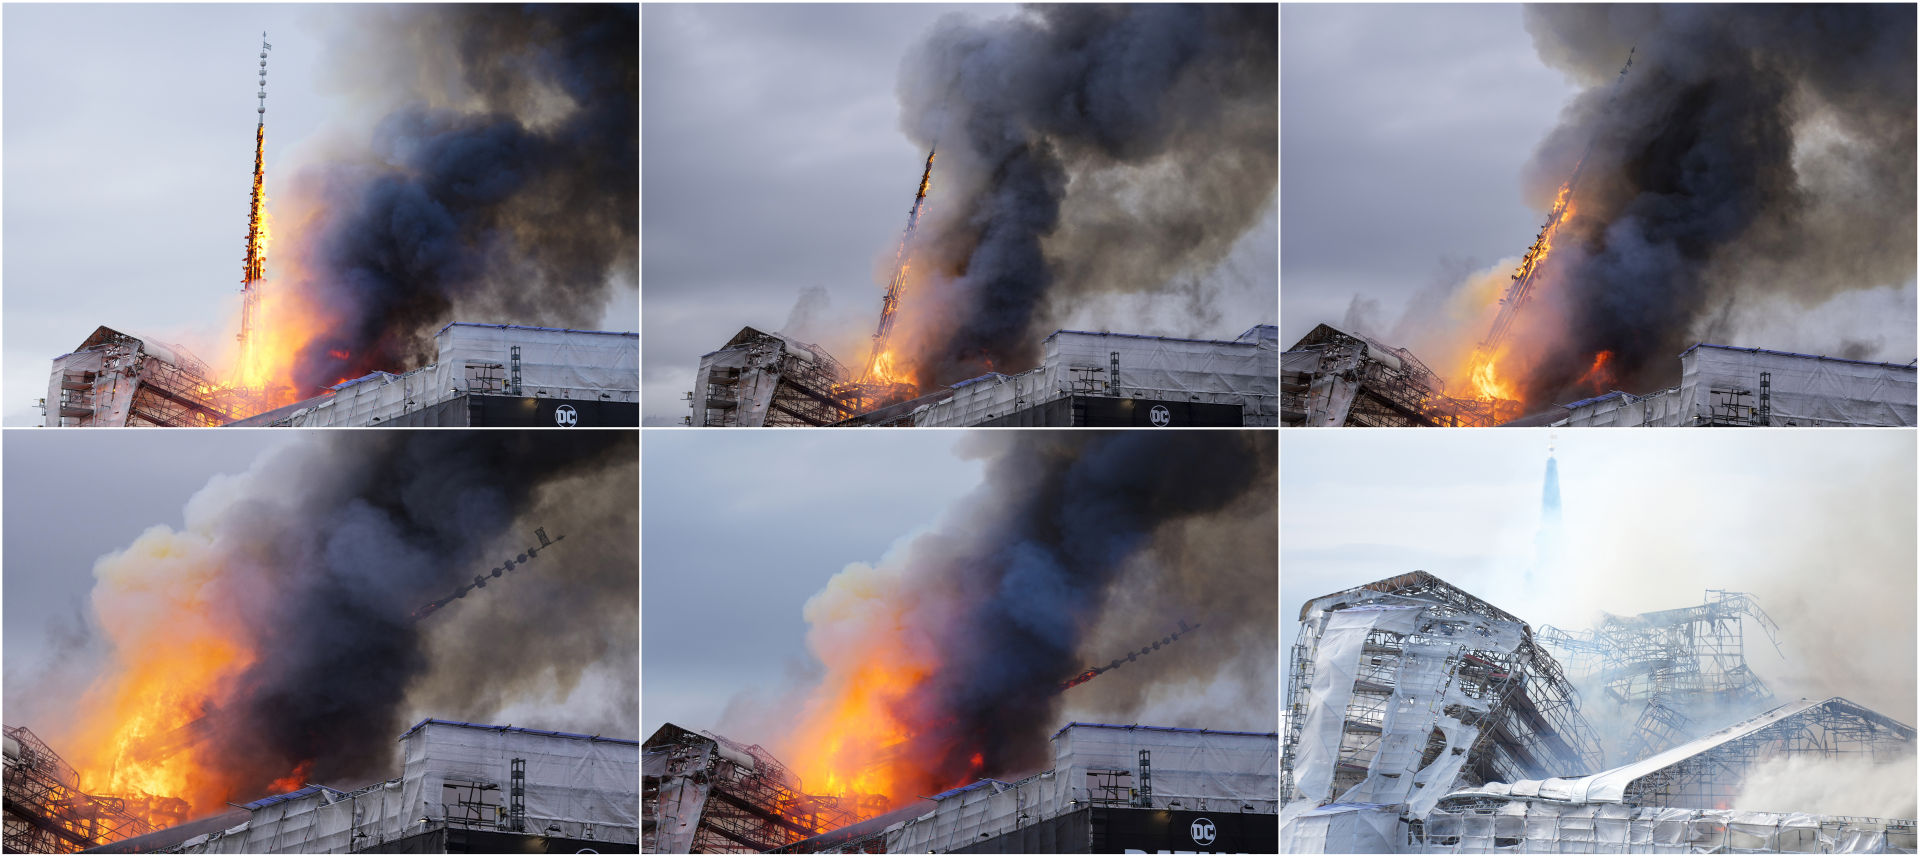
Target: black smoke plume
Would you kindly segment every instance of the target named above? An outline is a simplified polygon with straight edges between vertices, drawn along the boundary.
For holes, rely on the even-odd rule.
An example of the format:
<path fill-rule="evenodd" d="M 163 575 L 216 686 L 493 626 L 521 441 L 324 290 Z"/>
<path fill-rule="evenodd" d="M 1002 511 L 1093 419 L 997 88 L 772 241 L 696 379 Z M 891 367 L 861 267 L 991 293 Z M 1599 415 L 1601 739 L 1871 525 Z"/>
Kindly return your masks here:
<path fill-rule="evenodd" d="M 294 251 L 304 302 L 331 320 L 299 356 L 294 382 L 303 394 L 371 371 L 415 368 L 432 358 L 431 335 L 450 320 L 582 328 L 596 324 L 616 288 L 637 288 L 638 156 L 637 5 L 572 5 L 437 5 L 382 11 L 357 33 L 344 62 L 400 51 L 413 59 L 412 78 L 381 81 L 400 104 L 372 130 L 370 154 L 317 167 L 297 177 L 297 193 L 316 197 L 314 218 L 300 225 Z"/>
<path fill-rule="evenodd" d="M 1550 5 L 1527 7 L 1525 19 L 1541 58 L 1590 84 L 1535 153 L 1529 180 L 1544 199 L 1569 176 L 1590 141 L 1593 148 L 1573 197 L 1576 213 L 1542 270 L 1554 295 L 1539 311 L 1558 316 L 1524 396 L 1530 401 L 1563 400 L 1590 392 L 1572 390 L 1600 350 L 1610 350 L 1624 388 L 1656 388 L 1671 382 L 1673 357 L 1697 342 L 1766 347 L 1770 343 L 1738 341 L 1743 323 L 1815 306 L 1843 291 L 1912 282 L 1915 269 L 1915 11 L 1912 5 Z M 1903 362 L 1913 355 L 1909 339 L 1878 357 Z M 1632 48 L 1634 62 L 1622 85 L 1613 82 Z M 1848 347 L 1836 338 L 1829 354 Z"/>
<path fill-rule="evenodd" d="M 898 802 L 985 776 L 1020 774 L 1046 766 L 1048 740 L 1068 705 L 1114 721 L 1266 730 L 1274 720 L 1276 627 L 1276 436 L 1258 432 L 1018 432 L 970 439 L 967 452 L 986 461 L 985 483 L 937 528 L 904 544 L 877 568 L 851 567 L 808 605 L 812 645 L 833 672 L 844 655 L 856 660 L 875 646 L 929 653 L 928 675 L 893 713 L 913 737 L 893 756 Z M 1105 664 L 1175 632 L 1183 619 L 1201 628 L 1168 647 L 1069 690 L 1061 687 L 1091 664 Z M 1149 687 L 1180 685 L 1180 695 L 1212 696 L 1219 709 L 1190 705 L 1158 710 Z M 851 742 L 866 742 L 869 734 L 842 735 Z"/>
<path fill-rule="evenodd" d="M 327 433 L 272 452 L 244 476 L 217 479 L 192 500 L 182 532 L 156 527 L 126 550 L 101 560 L 93 602 L 101 616 L 136 616 L 144 624 L 183 598 L 204 606 L 166 619 L 172 630 L 144 644 L 163 647 L 205 637 L 233 640 L 254 659 L 212 691 L 186 726 L 142 738 L 117 765 L 193 752 L 197 793 L 181 795 L 202 812 L 276 791 L 270 784 L 300 770 L 305 780 L 344 786 L 394 775 L 393 740 L 418 716 L 485 721 L 521 704 L 566 700 L 567 714 L 539 708 L 512 724 L 618 734 L 636 728 L 637 592 L 637 437 L 625 432 L 371 431 Z M 423 618 L 420 608 L 477 581 L 487 582 Z M 115 655 L 121 666 L 153 652 L 122 650 Z M 535 526 L 561 539 L 541 550 Z"/>
<path fill-rule="evenodd" d="M 915 265 L 930 280 L 916 292 L 910 359 L 924 383 L 951 383 L 994 368 L 1021 370 L 1037 363 L 1042 338 L 1077 298 L 1106 293 L 1164 292 L 1181 276 L 1209 271 L 1270 205 L 1277 178 L 1277 5 L 1084 5 L 1031 6 L 1012 18 L 980 22 L 950 16 L 903 60 L 899 89 L 908 135 L 938 150 L 928 221 L 921 227 Z"/>

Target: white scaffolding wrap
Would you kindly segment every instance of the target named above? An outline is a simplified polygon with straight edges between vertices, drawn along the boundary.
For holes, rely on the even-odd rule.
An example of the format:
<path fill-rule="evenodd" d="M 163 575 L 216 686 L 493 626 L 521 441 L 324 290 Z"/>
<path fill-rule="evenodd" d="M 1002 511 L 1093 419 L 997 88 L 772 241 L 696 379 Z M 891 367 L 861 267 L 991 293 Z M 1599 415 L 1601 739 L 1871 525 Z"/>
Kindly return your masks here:
<path fill-rule="evenodd" d="M 1397 853 L 1403 851 L 1402 823 L 1398 806 L 1336 803 L 1315 807 L 1304 801 L 1296 801 L 1285 808 L 1281 814 L 1280 849 L 1282 853 Z"/>
<path fill-rule="evenodd" d="M 1749 852 L 1861 853 L 1914 852 L 1914 830 L 1911 822 L 1791 813 L 1637 807 L 1615 804 L 1570 805 L 1528 800 L 1515 800 L 1456 812 L 1444 809 L 1429 816 L 1410 847 L 1392 852 L 1435 853 L 1732 853 Z"/>
<path fill-rule="evenodd" d="M 577 401 L 638 402 L 638 342 L 636 334 L 452 322 L 436 333 L 437 359 L 433 364 L 402 374 L 375 372 L 334 386 L 331 393 L 247 420 L 247 424 L 304 427 L 371 426 L 466 395 L 503 395 Z"/>
<path fill-rule="evenodd" d="M 1916 367 L 1766 350 L 1698 344 L 1681 355 L 1681 384 L 1643 397 L 1617 391 L 1571 404 L 1564 426 L 1681 426 L 1723 424 L 1752 424 L 1761 418 L 1762 392 L 1766 394 L 1765 424 L 1780 426 L 1914 426 L 1916 418 Z"/>
<path fill-rule="evenodd" d="M 1176 801 L 1185 809 L 1271 814 L 1278 812 L 1277 734 L 1072 723 L 1053 735 L 1054 768 L 1016 781 L 985 780 L 934 797 L 934 808 L 887 835 L 887 852 L 949 852 L 978 841 L 1089 806 L 1114 805 L 1111 795 L 1097 786 L 1102 779 L 1135 781 L 1141 749 L 1151 753 L 1151 807 L 1165 809 Z"/>
<path fill-rule="evenodd" d="M 990 374 L 955 385 L 952 397 L 916 409 L 913 420 L 916 426 L 965 427 L 1072 395 L 1087 395 L 1233 405 L 1241 407 L 1244 426 L 1276 426 L 1279 353 L 1276 327 L 1266 325 L 1253 327 L 1233 341 L 1188 339 L 1061 330 L 1045 339 L 1042 366 L 1016 375 Z"/>
<path fill-rule="evenodd" d="M 446 827 L 511 832 L 510 793 L 513 761 L 524 761 L 525 833 L 626 844 L 638 844 L 638 742 L 497 726 L 487 726 L 428 719 L 401 737 L 404 766 L 401 777 L 349 793 L 317 785 L 247 804 L 251 819 L 224 831 L 187 840 L 182 853 L 305 853 L 357 851 Z"/>

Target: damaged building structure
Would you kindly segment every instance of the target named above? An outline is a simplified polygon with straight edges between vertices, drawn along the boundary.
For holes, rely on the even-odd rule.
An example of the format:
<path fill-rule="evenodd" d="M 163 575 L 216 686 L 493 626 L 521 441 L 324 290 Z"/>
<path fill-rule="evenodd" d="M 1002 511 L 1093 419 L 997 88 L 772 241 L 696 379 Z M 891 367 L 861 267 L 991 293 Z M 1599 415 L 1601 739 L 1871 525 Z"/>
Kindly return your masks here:
<path fill-rule="evenodd" d="M 80 795 L 73 770 L 23 728 L 7 727 L 6 852 L 220 853 L 487 852 L 638 852 L 638 743 L 633 740 L 426 718 L 399 737 L 402 771 L 398 777 L 347 790 L 316 784 L 251 801 L 228 812 L 156 828 L 128 810 L 136 798 Z"/>
<path fill-rule="evenodd" d="M 638 338 L 636 334 L 458 322 L 447 324 L 433 336 L 437 358 L 426 366 L 402 373 L 375 372 L 334 385 L 320 395 L 258 414 L 250 392 L 219 384 L 208 366 L 177 346 L 103 327 L 53 363 L 46 403 L 46 425 L 54 427 L 192 426 L 310 427 L 483 426 L 529 427 L 638 426 Z"/>
<path fill-rule="evenodd" d="M 1585 678 L 1616 689 L 1622 702 L 1644 699 L 1679 708 L 1684 694 L 1739 697 L 1763 708 L 1772 695 L 1747 671 L 1735 629 L 1688 648 L 1681 636 L 1703 623 L 1766 619 L 1742 593 L 1711 592 L 1705 605 L 1603 622 L 1593 633 L 1534 632 L 1525 622 L 1428 573 L 1414 572 L 1312 599 L 1305 605 L 1289 665 L 1282 758 L 1282 851 L 1380 853 L 1915 852 L 1915 821 L 1754 809 L 1739 805 L 1747 775 L 1761 764 L 1782 759 L 1910 762 L 1916 749 L 1914 728 L 1843 698 L 1803 699 L 1698 728 L 1667 721 L 1640 745 L 1613 751 L 1590 724 L 1579 689 L 1548 649 L 1569 641 L 1593 660 Z"/>
<path fill-rule="evenodd" d="M 1407 350 L 1321 324 L 1282 354 L 1281 424 L 1294 427 L 1488 426 L 1505 424 L 1565 427 L 1788 426 L 1914 426 L 1916 422 L 1916 366 L 1700 343 L 1680 355 L 1680 380 L 1675 386 L 1641 396 L 1616 390 L 1558 406 L 1547 413 L 1522 416 L 1513 403 L 1449 397 L 1440 377 Z"/>
<path fill-rule="evenodd" d="M 693 411 L 688 424 L 711 427 L 870 425 L 943 427 L 1008 426 L 1064 427 L 1269 426 L 1277 425 L 1278 328 L 1261 324 L 1230 340 L 1193 339 L 1105 332 L 1059 330 L 1045 338 L 1040 366 L 1015 374 L 990 373 L 903 400 L 875 402 L 850 371 L 819 346 L 745 327 L 721 348 L 702 356 L 690 399 Z"/>
<path fill-rule="evenodd" d="M 1321 323 L 1282 355 L 1280 420 L 1283 425 L 1294 427 L 1382 427 L 1485 426 L 1495 424 L 1498 418 L 1489 404 L 1446 396 L 1444 381 L 1409 351 Z"/>
<path fill-rule="evenodd" d="M 797 780 L 761 749 L 667 725 L 647 740 L 645 751 L 643 839 L 648 852 L 938 853 L 1273 852 L 1278 845 L 1277 734 L 1075 722 L 1052 735 L 1050 767 L 1013 779 L 984 778 L 887 813 L 881 802 L 804 795 Z"/>

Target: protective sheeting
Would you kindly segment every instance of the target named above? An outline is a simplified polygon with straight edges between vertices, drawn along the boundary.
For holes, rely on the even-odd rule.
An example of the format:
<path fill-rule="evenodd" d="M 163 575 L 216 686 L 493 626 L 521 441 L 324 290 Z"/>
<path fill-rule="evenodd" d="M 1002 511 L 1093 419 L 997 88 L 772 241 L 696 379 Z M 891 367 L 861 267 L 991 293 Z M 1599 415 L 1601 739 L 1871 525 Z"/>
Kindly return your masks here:
<path fill-rule="evenodd" d="M 1279 353 L 1276 327 L 1266 325 L 1253 327 L 1233 341 L 1187 339 L 1061 330 L 1045 339 L 1042 366 L 1016 375 L 991 374 L 955 385 L 952 397 L 918 408 L 912 419 L 916 426 L 967 427 L 1074 394 L 1235 405 L 1240 407 L 1244 426 L 1276 426 Z"/>
<path fill-rule="evenodd" d="M 1717 853 L 1740 852 L 1880 853 L 1914 851 L 1914 833 L 1911 821 L 1726 810 L 1642 808 L 1614 804 L 1566 805 L 1530 800 L 1511 800 L 1452 810 L 1445 807 L 1426 818 L 1408 849 L 1381 852 L 1446 853 Z"/>
<path fill-rule="evenodd" d="M 1399 807 L 1368 804 L 1335 803 L 1314 807 L 1303 801 L 1297 801 L 1284 808 L 1280 819 L 1281 853 L 1403 853 L 1405 837 Z"/>
<path fill-rule="evenodd" d="M 1916 417 L 1916 367 L 1758 349 L 1743 349 L 1700 343 L 1681 355 L 1681 383 L 1670 389 L 1642 397 L 1617 392 L 1568 405 L 1567 426 L 1668 426 L 1765 424 L 1779 426 L 1915 426 Z"/>
<path fill-rule="evenodd" d="M 1383 603 L 1348 606 L 1338 597 L 1312 603 L 1302 633 L 1318 639 L 1304 721 L 1294 748 L 1295 793 L 1311 803 L 1405 804 L 1408 816 L 1423 817 L 1456 782 L 1499 699 L 1476 690 L 1476 685 L 1457 676 L 1493 655 L 1514 655 L 1524 638 L 1525 627 L 1517 621 L 1457 611 L 1442 603 Z M 1357 784 L 1335 793 L 1335 769 L 1364 765 L 1365 777 Z M 1367 645 L 1376 632 L 1405 638 L 1395 657 Z M 1436 733 L 1443 739 L 1436 752 L 1432 745 Z"/>
<path fill-rule="evenodd" d="M 509 395 L 560 400 L 638 402 L 638 340 L 635 334 L 502 325 L 455 323 L 442 328 L 435 336 L 438 353 L 436 363 L 402 374 L 377 372 L 336 385 L 331 393 L 246 420 L 239 424 L 305 427 L 371 426 L 469 394 Z"/>
<path fill-rule="evenodd" d="M 638 743 L 631 741 L 428 719 L 416 726 L 400 739 L 405 763 L 401 777 L 351 792 L 316 786 L 249 804 L 250 820 L 231 829 L 187 840 L 181 853 L 313 853 L 363 850 L 443 826 L 509 831 L 513 761 L 524 761 L 525 832 L 629 844 L 638 844 Z"/>
<path fill-rule="evenodd" d="M 695 753 L 691 760 L 673 752 L 653 749 L 650 743 L 643 755 L 643 773 L 647 780 L 659 782 L 656 802 L 646 803 L 646 810 L 653 813 L 647 818 L 646 828 L 649 835 L 658 837 L 649 839 L 649 852 L 672 853 L 690 853 L 698 830 L 698 823 L 711 791 L 711 782 L 704 776 L 683 775 L 686 770 L 705 770 L 709 765 L 718 744 L 709 742 L 684 748 L 686 752 Z"/>
<path fill-rule="evenodd" d="M 1052 818 L 1086 806 L 1131 806 L 1267 814 L 1278 812 L 1277 734 L 1071 723 L 1053 736 L 1054 768 L 1016 781 L 984 780 L 934 797 L 933 809 L 887 833 L 887 852 L 948 852 L 1014 830 L 1016 826 Z M 1151 795 L 1141 792 L 1140 752 L 1150 753 Z"/>

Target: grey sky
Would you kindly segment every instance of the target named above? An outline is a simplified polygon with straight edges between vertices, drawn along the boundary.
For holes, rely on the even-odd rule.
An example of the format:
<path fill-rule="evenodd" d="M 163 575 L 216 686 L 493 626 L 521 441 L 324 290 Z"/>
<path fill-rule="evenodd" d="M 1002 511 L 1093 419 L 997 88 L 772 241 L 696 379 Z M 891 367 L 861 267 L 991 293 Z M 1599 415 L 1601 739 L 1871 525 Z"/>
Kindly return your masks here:
<path fill-rule="evenodd" d="M 696 730 L 720 730 L 728 702 L 744 691 L 778 685 L 809 668 L 801 606 L 847 563 L 879 561 L 893 543 L 935 523 L 945 508 L 981 482 L 980 463 L 958 459 L 952 451 L 964 432 L 931 430 L 851 432 L 761 431 L 740 432 L 648 431 L 642 439 L 643 489 L 642 558 L 642 735 L 669 721 Z"/>
<path fill-rule="evenodd" d="M 4 11 L 4 200 L 0 204 L 7 249 L 4 261 L 4 369 L 0 418 L 7 425 L 38 424 L 52 358 L 70 351 L 100 324 L 184 346 L 217 368 L 238 327 L 240 275 L 250 199 L 260 33 L 273 44 L 268 67 L 266 187 L 270 201 L 298 168 L 344 148 L 364 145 L 380 112 L 370 109 L 368 67 L 346 59 L 356 37 L 351 26 L 369 6 L 225 3 L 196 5 L 9 4 Z M 601 329 L 635 330 L 638 296 L 628 290 L 607 307 Z"/>
<path fill-rule="evenodd" d="M 1522 194 L 1521 171 L 1575 89 L 1560 73 L 1540 63 L 1516 5 L 1291 4 L 1282 8 L 1282 341 L 1288 345 L 1320 323 L 1340 323 L 1356 295 L 1381 301 L 1390 325 L 1410 296 L 1442 277 L 1447 260 L 1462 260 L 1478 268 L 1524 253 L 1543 217 Z"/>
<path fill-rule="evenodd" d="M 237 326 L 239 281 L 250 197 L 260 33 L 270 34 L 266 170 L 269 184 L 293 162 L 298 141 L 315 132 L 329 108 L 320 79 L 320 36 L 337 10 L 295 5 L 56 5 L 8 5 L 4 11 L 4 258 L 5 372 L 0 417 L 7 425 L 38 424 L 52 358 L 68 352 L 101 324 L 181 344 L 210 362 Z"/>
<path fill-rule="evenodd" d="M 699 356 L 719 347 L 743 326 L 783 329 L 803 289 L 824 288 L 830 301 L 814 326 L 847 331 L 839 340 L 820 342 L 842 360 L 858 360 L 877 317 L 886 275 L 927 154 L 901 134 L 895 90 L 896 73 L 925 32 L 945 13 L 995 18 L 1013 12 L 1011 6 L 914 4 L 645 5 L 642 12 L 643 210 L 643 424 L 681 424 Z M 1253 229 L 1209 281 L 1224 292 L 1218 336 L 1232 338 L 1254 324 L 1274 322 L 1275 217 Z M 1136 297 L 1086 309 L 1073 323 L 1140 325 L 1129 332 L 1163 333 L 1164 309 Z"/>
<path fill-rule="evenodd" d="M 1625 614 L 1697 604 L 1708 587 L 1752 592 L 1781 627 L 1784 661 L 1764 646 L 1748 646 L 1752 665 L 1781 697 L 1844 695 L 1908 722 L 1914 717 L 1915 631 L 1915 446 L 1912 432 L 1899 430 L 1707 432 L 1667 431 L 1561 431 L 1556 435 L 1568 558 L 1563 576 L 1523 583 L 1537 531 L 1548 431 L 1519 429 L 1496 432 L 1289 432 L 1282 447 L 1281 528 L 1283 646 L 1297 636 L 1299 611 L 1307 599 L 1412 570 L 1431 572 L 1533 623 L 1584 629 L 1603 611 Z"/>
<path fill-rule="evenodd" d="M 242 473 L 265 449 L 300 439 L 299 434 L 264 430 L 160 432 L 128 431 L 8 431 L 4 444 L 4 518 L 0 520 L 1 595 L 4 603 L 5 697 L 16 702 L 27 689 L 84 689 L 94 653 L 85 643 L 94 630 L 89 603 L 95 560 L 132 542 L 142 531 L 157 525 L 180 528 L 186 501 L 216 474 Z M 74 658 L 62 663 L 77 668 L 70 681 L 42 682 L 43 669 L 57 653 Z"/>

